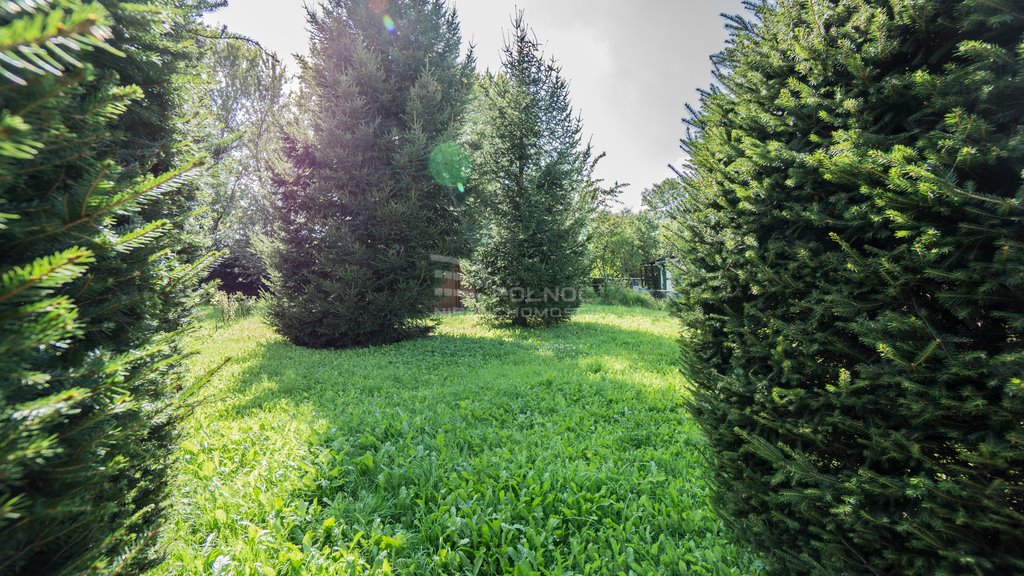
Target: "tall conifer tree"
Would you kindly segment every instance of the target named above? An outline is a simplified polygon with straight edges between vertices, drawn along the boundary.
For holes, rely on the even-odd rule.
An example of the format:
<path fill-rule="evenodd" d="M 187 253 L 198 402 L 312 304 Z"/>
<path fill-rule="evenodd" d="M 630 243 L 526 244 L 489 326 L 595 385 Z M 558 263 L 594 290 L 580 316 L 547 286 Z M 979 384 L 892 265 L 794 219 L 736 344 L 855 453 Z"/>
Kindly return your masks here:
<path fill-rule="evenodd" d="M 501 71 L 482 78 L 479 101 L 482 112 L 475 138 L 480 142 L 474 168 L 476 185 L 481 186 L 486 223 L 470 274 L 484 310 L 496 318 L 519 325 L 553 324 L 569 319 L 580 303 L 577 290 L 584 285 L 588 270 L 585 227 L 597 204 L 598 188 L 591 176 L 594 163 L 589 145 L 583 145 L 581 121 L 573 115 L 568 85 L 554 60 L 546 60 L 536 39 L 520 11 L 513 20 L 513 29 L 504 47 Z"/>
<path fill-rule="evenodd" d="M 692 409 L 711 441 L 719 508 L 736 529 L 771 557 L 776 574 L 1014 574 L 1024 573 L 1024 277 L 1024 15 L 1019 1 L 930 0 L 910 1 L 782 0 L 757 4 L 753 18 L 731 18 L 731 45 L 716 58 L 718 87 L 705 93 L 684 148 L 692 158 L 679 213 L 684 268 L 679 291 L 684 326 L 684 368 L 694 387 Z"/>
<path fill-rule="evenodd" d="M 301 116 L 284 141 L 287 168 L 279 175 L 274 238 L 266 251 L 272 297 L 271 317 L 278 330 L 293 342 L 308 347 L 346 347 L 388 343 L 424 333 L 437 300 L 434 254 L 445 255 L 459 251 L 458 184 L 431 175 L 430 158 L 457 149 L 446 143 L 457 136 L 474 75 L 472 57 L 460 58 L 461 38 L 456 13 L 442 0 L 333 0 L 322 5 L 322 13 L 311 13 L 311 55 L 302 64 Z"/>

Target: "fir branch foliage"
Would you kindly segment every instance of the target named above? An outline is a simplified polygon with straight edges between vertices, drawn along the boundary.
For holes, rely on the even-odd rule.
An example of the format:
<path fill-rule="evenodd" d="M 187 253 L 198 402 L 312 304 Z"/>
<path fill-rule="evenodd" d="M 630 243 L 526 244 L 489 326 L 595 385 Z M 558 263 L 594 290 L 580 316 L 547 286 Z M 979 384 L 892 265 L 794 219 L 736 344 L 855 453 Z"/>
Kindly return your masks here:
<path fill-rule="evenodd" d="M 87 268 L 85 265 L 95 261 L 90 251 L 75 247 L 60 253 L 38 259 L 27 266 L 11 268 L 0 277 L 0 303 L 29 301 L 50 294 L 52 289 L 70 282 L 83 274 Z"/>
<path fill-rule="evenodd" d="M 96 2 L 85 3 L 73 0 L 44 0 L 40 2 L 16 1 L 9 0 L 0 4 L 0 75 L 7 81 L 23 85 L 27 83 L 23 76 L 27 73 L 40 75 L 49 74 L 60 76 L 70 67 L 78 68 L 83 64 L 70 53 L 97 48 L 118 52 L 105 43 L 111 36 L 108 13 L 102 5 Z"/>
<path fill-rule="evenodd" d="M 194 164 L 177 160 L 173 132 L 173 73 L 184 52 L 180 45 L 191 2 L 134 2 L 23 1 L 3 3 L 0 32 L 8 59 L 0 63 L 26 81 L 0 84 L 0 337 L 0 572 L 7 574 L 105 574 L 142 572 L 160 558 L 153 548 L 153 531 L 159 524 L 174 423 L 181 413 L 173 393 L 180 385 L 178 339 L 197 302 L 196 284 L 216 256 L 192 259 L 178 230 L 189 203 L 183 195 Z M 141 57 L 156 45 L 166 48 L 160 62 Z M 71 62 L 62 58 L 72 40 L 80 45 Z M 11 64 L 12 50 L 37 70 Z"/>
<path fill-rule="evenodd" d="M 1018 551 L 1024 544 L 1024 466 L 1019 448 L 1024 400 L 1019 384 L 1022 369 L 1024 142 L 1021 136 L 1024 21 L 1017 3 L 997 0 L 869 1 L 792 0 L 751 3 L 749 15 L 730 19 L 731 41 L 715 59 L 718 86 L 703 92 L 701 107 L 690 116 L 684 148 L 690 158 L 675 208 L 683 270 L 679 287 L 684 369 L 693 387 L 692 411 L 712 442 L 718 508 L 735 529 L 771 557 L 781 574 L 1014 573 L 1024 570 Z"/>

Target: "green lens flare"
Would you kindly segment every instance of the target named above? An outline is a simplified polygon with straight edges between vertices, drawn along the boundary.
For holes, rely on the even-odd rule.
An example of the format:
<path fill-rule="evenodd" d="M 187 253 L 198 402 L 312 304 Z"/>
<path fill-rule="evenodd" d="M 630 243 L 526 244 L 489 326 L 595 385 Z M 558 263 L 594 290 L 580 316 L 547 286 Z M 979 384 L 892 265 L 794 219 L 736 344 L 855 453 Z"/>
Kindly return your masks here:
<path fill-rule="evenodd" d="M 450 142 L 444 142 L 435 147 L 431 153 L 429 160 L 429 166 L 430 172 L 435 181 L 444 186 L 458 189 L 460 193 L 465 192 L 465 185 L 472 171 L 472 161 L 468 152 L 458 144 Z"/>

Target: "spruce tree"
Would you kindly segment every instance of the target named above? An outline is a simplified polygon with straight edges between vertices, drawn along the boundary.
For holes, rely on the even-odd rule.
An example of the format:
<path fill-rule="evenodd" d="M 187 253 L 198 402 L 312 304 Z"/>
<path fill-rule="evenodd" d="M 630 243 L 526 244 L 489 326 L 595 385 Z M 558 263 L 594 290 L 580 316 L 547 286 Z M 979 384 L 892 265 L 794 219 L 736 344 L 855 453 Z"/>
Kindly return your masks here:
<path fill-rule="evenodd" d="M 138 573 L 156 560 L 152 547 L 159 520 L 176 415 L 175 390 L 187 385 L 177 374 L 177 333 L 194 306 L 196 284 L 210 260 L 184 261 L 176 252 L 181 245 L 170 217 L 180 212 L 172 195 L 189 166 L 153 175 L 156 158 L 173 159 L 171 138 L 152 141 L 151 150 L 163 150 L 142 170 L 120 164 L 122 142 L 146 140 L 131 129 L 129 111 L 148 94 L 143 88 L 125 83 L 110 61 L 125 69 L 146 66 L 135 45 L 116 46 L 119 35 L 140 42 L 172 33 L 155 5 L 118 5 L 110 12 L 99 2 L 34 0 L 0 3 L 0 133 L 0 574 Z M 163 74 L 173 74 L 174 58 L 163 60 Z"/>
<path fill-rule="evenodd" d="M 685 373 L 693 385 L 692 411 L 709 438 L 719 509 L 735 529 L 768 555 L 777 574 L 1016 574 L 1024 572 L 1024 251 L 1024 14 L 1018 1 L 931 0 L 901 1 L 782 0 L 755 4 L 752 18 L 730 18 L 730 46 L 715 58 L 718 85 L 704 94 L 684 146 L 691 158 L 678 213 L 683 271 L 679 288 Z"/>
<path fill-rule="evenodd" d="M 213 43 L 223 42 L 216 33 L 200 22 L 200 15 L 226 5 L 228 0 L 99 0 L 109 13 L 112 26 L 108 44 L 119 53 L 96 52 L 93 65 L 116 75 L 123 86 L 135 85 L 143 89 L 145 97 L 137 100 L 118 117 L 114 130 L 116 137 L 107 141 L 113 158 L 122 168 L 124 177 L 159 176 L 194 158 L 213 155 L 209 143 L 196 140 L 194 130 L 194 111 L 188 109 L 184 95 L 201 81 L 199 77 L 204 67 L 201 55 Z M 165 219 L 173 223 L 176 233 L 164 238 L 171 256 L 179 260 L 178 265 L 207 258 L 210 245 L 195 227 L 197 210 L 203 209 L 199 188 L 203 185 L 198 171 L 194 176 L 177 187 L 174 193 L 175 201 L 142 208 L 142 216 L 148 220 Z M 165 308 L 190 310 L 188 290 L 181 291 L 176 284 L 165 300 Z M 182 318 L 168 315 L 170 323 L 162 327 L 172 331 Z M 211 158 L 205 165 L 213 166 L 217 158 Z"/>
<path fill-rule="evenodd" d="M 457 136 L 473 77 L 472 57 L 460 58 L 461 38 L 456 13 L 442 0 L 395 0 L 385 3 L 357 0 L 332 0 L 310 16 L 312 38 L 309 58 L 301 63 L 300 117 L 283 139 L 287 166 L 278 174 L 273 241 L 267 248 L 272 321 L 281 334 L 297 344 L 310 347 L 350 347 L 389 343 L 425 333 L 437 300 L 434 255 L 448 255 L 460 249 L 457 183 L 435 181 L 430 169 L 430 158 Z"/>
<path fill-rule="evenodd" d="M 591 176 L 594 164 L 589 146 L 582 143 L 582 127 L 579 118 L 573 115 L 568 85 L 554 59 L 545 59 L 538 42 L 519 11 L 503 50 L 501 71 L 482 79 L 479 102 L 482 118 L 474 167 L 475 184 L 480 187 L 487 220 L 469 275 L 483 309 L 494 318 L 518 325 L 555 324 L 569 319 L 579 305 L 578 290 L 585 284 L 588 268 L 585 229 L 597 203 L 598 189 Z"/>

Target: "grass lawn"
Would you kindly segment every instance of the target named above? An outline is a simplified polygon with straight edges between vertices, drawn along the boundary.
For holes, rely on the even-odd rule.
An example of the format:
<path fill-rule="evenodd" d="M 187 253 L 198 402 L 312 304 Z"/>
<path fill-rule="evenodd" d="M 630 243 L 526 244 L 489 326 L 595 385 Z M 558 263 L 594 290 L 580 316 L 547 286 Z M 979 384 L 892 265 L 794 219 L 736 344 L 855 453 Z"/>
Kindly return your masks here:
<path fill-rule="evenodd" d="M 195 371 L 201 372 L 232 358 L 206 388 L 208 398 L 187 423 L 166 542 L 171 559 L 154 574 L 481 574 L 755 574 L 759 563 L 723 535 L 723 526 L 710 509 L 701 458 L 702 436 L 684 414 L 676 363 L 676 323 L 665 312 L 589 305 L 570 324 L 549 330 L 496 329 L 470 314 L 447 316 L 434 337 L 381 348 L 349 351 L 313 351 L 290 346 L 255 316 L 220 328 L 209 321 L 196 337 Z"/>

